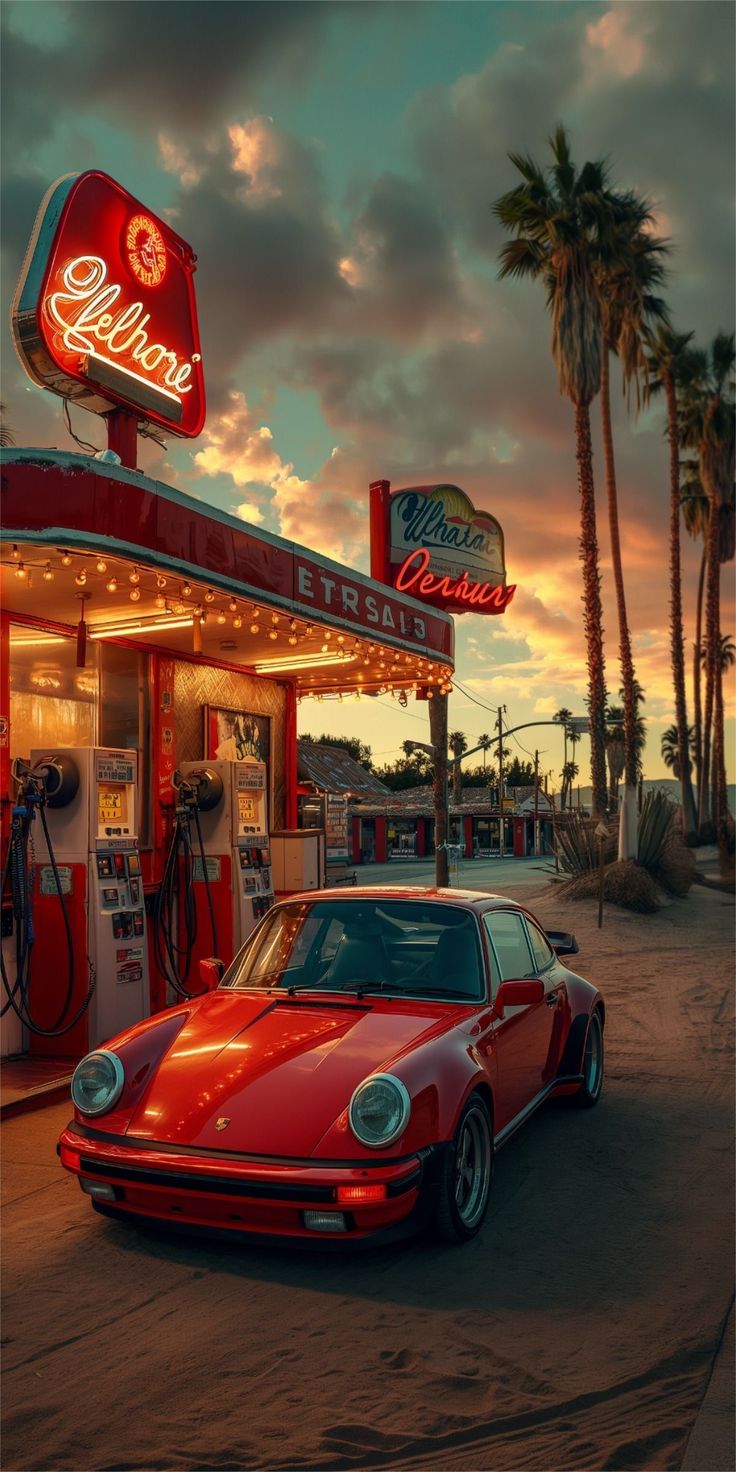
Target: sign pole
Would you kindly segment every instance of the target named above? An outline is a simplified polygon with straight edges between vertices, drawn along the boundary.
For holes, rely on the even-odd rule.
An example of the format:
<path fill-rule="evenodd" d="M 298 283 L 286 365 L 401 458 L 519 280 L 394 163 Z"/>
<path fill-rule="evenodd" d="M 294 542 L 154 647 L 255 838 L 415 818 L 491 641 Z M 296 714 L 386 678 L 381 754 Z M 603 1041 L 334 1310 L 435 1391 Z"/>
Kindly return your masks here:
<path fill-rule="evenodd" d="M 136 417 L 122 409 L 113 409 L 106 417 L 108 448 L 119 456 L 122 465 L 134 471 L 137 467 L 137 451 L 138 421 Z"/>
<path fill-rule="evenodd" d="M 498 792 L 499 802 L 499 859 L 502 860 L 504 856 L 504 807 L 503 794 L 504 790 L 503 771 L 503 765 L 502 718 L 504 707 L 500 706 L 498 710 L 497 722 L 498 728 L 498 756 L 499 778 Z"/>
<path fill-rule="evenodd" d="M 602 928 L 603 919 L 604 877 L 605 873 L 604 858 L 604 845 L 606 840 L 609 836 L 607 827 L 600 821 L 595 830 L 595 836 L 597 837 L 599 845 L 599 897 L 598 920 L 598 928 Z"/>
<path fill-rule="evenodd" d="M 434 804 L 435 826 L 435 865 L 436 885 L 441 888 L 448 886 L 449 876 L 448 853 L 447 847 L 449 827 L 448 767 L 447 756 L 448 697 L 437 690 L 429 703 L 429 711 L 431 742 L 434 749 Z"/>

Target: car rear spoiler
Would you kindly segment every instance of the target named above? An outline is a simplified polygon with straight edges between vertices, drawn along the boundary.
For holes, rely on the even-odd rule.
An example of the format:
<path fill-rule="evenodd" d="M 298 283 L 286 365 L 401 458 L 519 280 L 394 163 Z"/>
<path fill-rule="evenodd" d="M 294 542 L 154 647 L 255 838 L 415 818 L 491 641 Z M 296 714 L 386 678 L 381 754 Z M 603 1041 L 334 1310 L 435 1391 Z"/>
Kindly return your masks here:
<path fill-rule="evenodd" d="M 579 953 L 579 946 L 575 935 L 571 932 L 559 931 L 547 929 L 546 934 L 549 941 L 558 956 L 569 955 L 574 955 Z"/>

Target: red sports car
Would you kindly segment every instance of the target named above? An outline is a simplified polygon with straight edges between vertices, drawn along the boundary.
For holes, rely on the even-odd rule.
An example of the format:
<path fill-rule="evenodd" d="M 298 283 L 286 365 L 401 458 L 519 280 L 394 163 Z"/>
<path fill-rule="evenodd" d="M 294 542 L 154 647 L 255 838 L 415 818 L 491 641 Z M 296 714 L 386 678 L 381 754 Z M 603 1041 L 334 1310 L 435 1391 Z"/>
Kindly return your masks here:
<path fill-rule="evenodd" d="M 544 930 L 528 911 L 506 898 L 460 890 L 363 888 L 296 895 L 268 911 L 221 981 L 219 963 L 201 963 L 214 988 L 124 1032 L 80 1062 L 71 1084 L 75 1115 L 60 1137 L 59 1154 L 97 1210 L 107 1215 L 301 1243 L 384 1241 L 430 1222 L 443 1238 L 463 1242 L 478 1233 L 487 1210 L 494 1152 L 552 1094 L 568 1094 L 582 1107 L 597 1103 L 603 1080 L 604 1003 L 596 988 L 570 971 L 558 958 L 578 952 L 574 936 Z"/>

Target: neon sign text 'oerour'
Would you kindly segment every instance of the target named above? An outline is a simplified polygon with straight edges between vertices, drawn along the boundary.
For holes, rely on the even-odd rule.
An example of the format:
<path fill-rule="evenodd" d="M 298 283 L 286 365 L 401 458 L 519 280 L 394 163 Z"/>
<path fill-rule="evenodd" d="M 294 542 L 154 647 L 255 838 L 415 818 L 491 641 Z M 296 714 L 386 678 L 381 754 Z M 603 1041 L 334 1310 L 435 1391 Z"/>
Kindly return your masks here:
<path fill-rule="evenodd" d="M 493 587 L 486 582 L 470 583 L 465 570 L 456 581 L 448 576 L 438 576 L 427 571 L 430 560 L 430 552 L 425 548 L 414 551 L 406 557 L 395 578 L 395 586 L 398 590 L 409 592 L 413 589 L 423 595 L 437 595 L 446 599 L 459 601 L 478 608 L 493 607 L 494 611 L 503 612 L 512 599 L 517 585 L 499 586 Z"/>
<path fill-rule="evenodd" d="M 151 318 L 142 301 L 135 301 L 113 313 L 110 309 L 117 305 L 123 289 L 119 284 L 107 282 L 107 264 L 101 257 L 90 255 L 75 258 L 66 265 L 61 275 L 64 291 L 54 291 L 46 300 L 45 308 L 50 319 L 61 330 L 64 347 L 71 353 L 86 353 L 118 367 L 116 356 L 128 357 L 160 381 L 168 392 L 178 399 L 191 391 L 193 385 L 189 383 L 193 363 L 200 361 L 200 354 L 193 354 L 191 361 L 181 362 L 177 353 L 165 345 L 151 340 L 152 334 L 145 330 Z M 98 353 L 94 343 L 104 344 L 108 354 Z"/>

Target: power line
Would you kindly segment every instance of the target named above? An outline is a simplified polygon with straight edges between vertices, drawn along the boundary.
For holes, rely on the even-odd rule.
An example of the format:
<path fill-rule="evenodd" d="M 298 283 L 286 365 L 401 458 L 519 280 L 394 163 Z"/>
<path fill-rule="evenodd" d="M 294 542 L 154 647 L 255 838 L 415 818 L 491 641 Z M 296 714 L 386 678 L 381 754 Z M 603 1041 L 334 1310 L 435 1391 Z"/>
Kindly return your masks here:
<path fill-rule="evenodd" d="M 495 714 L 498 712 L 498 707 L 492 707 L 478 699 L 463 687 L 458 681 L 453 679 L 452 683 L 454 688 L 458 690 L 468 699 L 483 709 Z"/>

